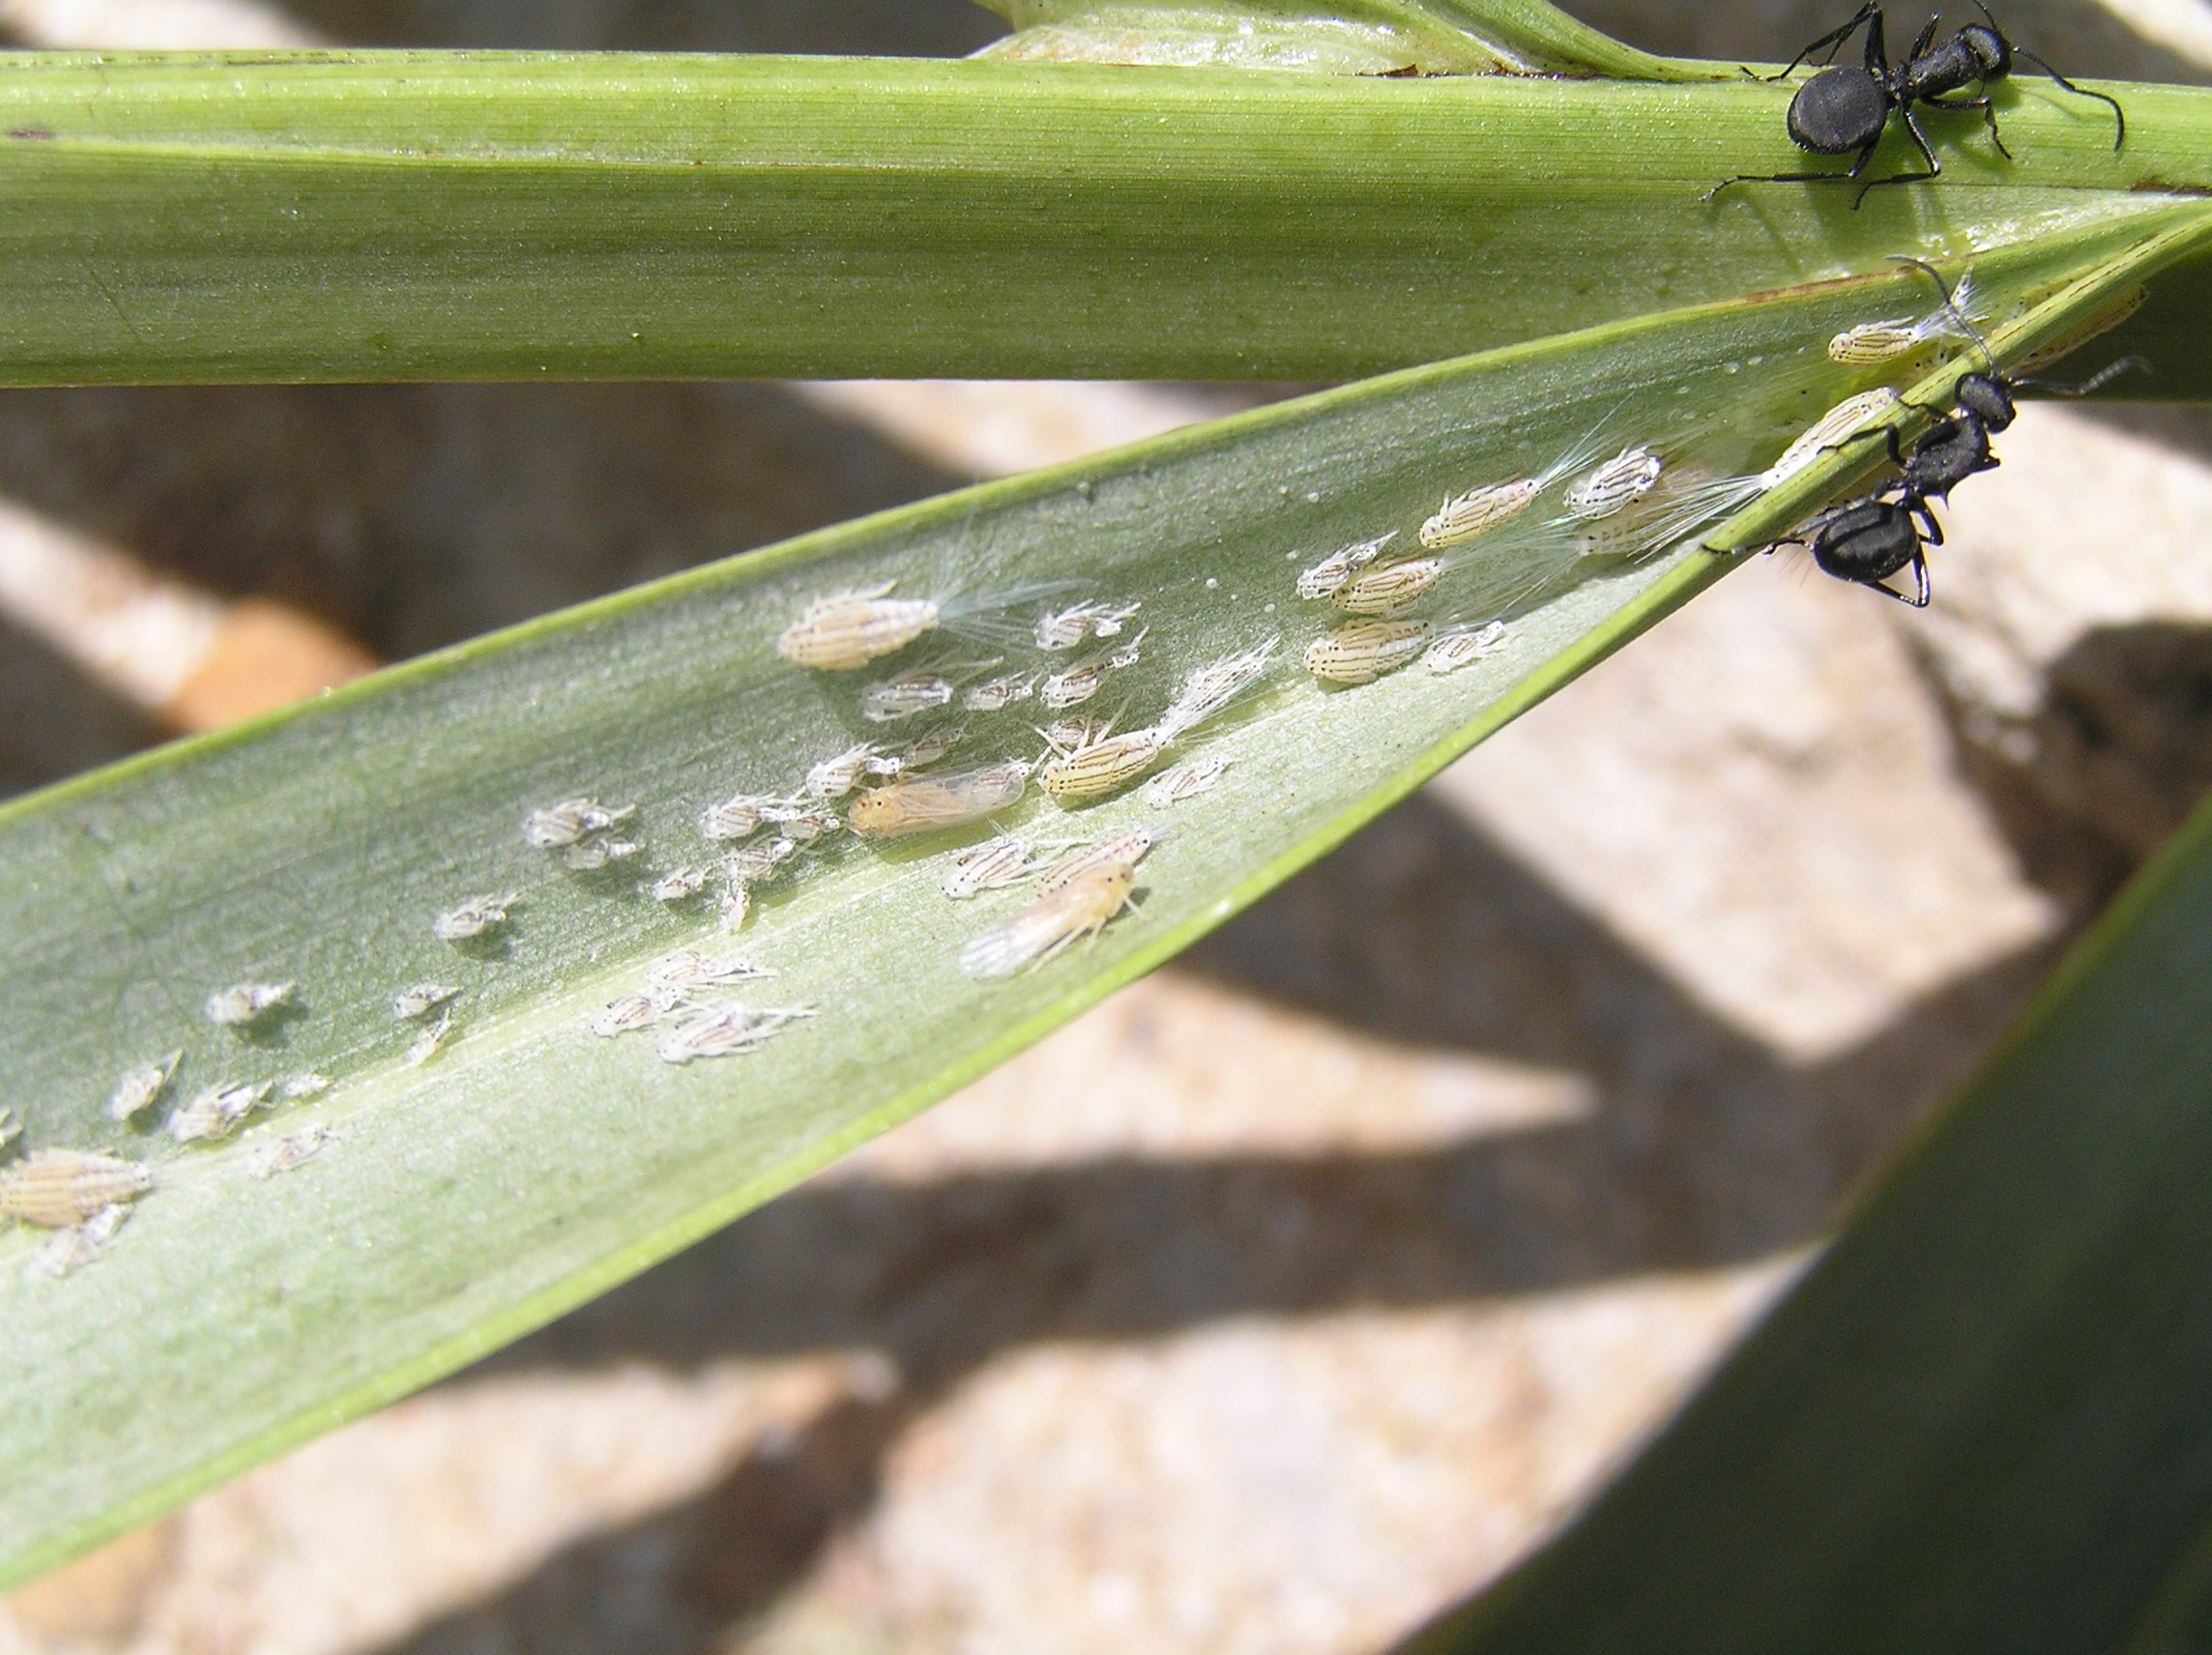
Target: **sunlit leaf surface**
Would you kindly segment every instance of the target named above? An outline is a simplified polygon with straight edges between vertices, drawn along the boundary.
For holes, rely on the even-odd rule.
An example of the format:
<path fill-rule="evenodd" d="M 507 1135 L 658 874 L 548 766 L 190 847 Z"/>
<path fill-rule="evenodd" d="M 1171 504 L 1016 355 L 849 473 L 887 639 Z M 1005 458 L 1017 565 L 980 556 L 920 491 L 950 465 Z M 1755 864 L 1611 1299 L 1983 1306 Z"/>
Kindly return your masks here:
<path fill-rule="evenodd" d="M 257 726 L 166 749 L 0 810 L 0 994 L 16 1035 L 0 1045 L 0 1089 L 28 1124 L 21 1149 L 93 1148 L 150 1163 L 157 1182 L 102 1259 L 57 1281 L 37 1273 L 34 1234 L 0 1234 L 0 1580 L 16 1579 L 251 1462 L 446 1372 L 708 1232 L 992 1063 L 1179 948 L 1371 817 L 1493 727 L 1717 576 L 1730 561 L 1697 549 L 1697 534 L 1760 492 L 1759 475 L 1845 393 L 1927 373 L 1932 356 L 1845 368 L 1827 349 L 1841 329 L 1933 303 L 1917 277 L 1894 276 L 1558 338 L 1310 397 L 1064 469 L 946 497 L 643 588 L 396 669 Z M 1157 759 L 1227 761 L 1211 791 L 1161 808 L 1136 783 L 1075 809 L 1028 791 L 996 821 L 1036 846 L 1146 828 L 1159 841 L 1134 870 L 1140 908 L 1042 968 L 992 981 L 962 971 L 963 948 L 1033 899 L 1017 889 L 950 902 L 941 883 L 989 827 L 880 842 L 826 831 L 760 886 L 742 930 L 719 930 L 716 890 L 664 904 L 650 885 L 730 848 L 701 840 L 702 809 L 734 795 L 796 792 L 813 765 L 858 743 L 960 733 L 940 769 L 1041 756 L 1047 717 L 1110 715 L 1120 734 L 1153 726 L 1208 665 L 1274 641 L 1272 671 Z M 1441 551 L 1439 578 L 1405 611 L 1445 637 L 1503 621 L 1495 648 L 1450 674 L 1417 661 L 1359 687 L 1321 687 L 1298 663 L 1345 615 L 1296 595 L 1300 573 L 1353 543 L 1394 534 L 1381 563 L 1410 552 L 1447 497 L 1528 477 L 1544 485 L 1512 522 Z M 655 1056 L 667 1027 L 603 1037 L 593 1021 L 681 944 L 776 973 L 697 995 L 703 1002 L 811 1011 L 742 1055 L 674 1064 Z M 939 604 L 942 625 L 860 671 L 806 671 L 778 654 L 778 636 L 820 597 L 881 588 Z M 862 711 L 888 679 L 934 664 L 970 686 L 1131 650 L 1089 702 L 875 723 Z M 1974 304 L 1995 324 L 2116 248 L 2170 244 L 2174 209 L 2124 207 L 2109 223 L 1977 264 Z M 180 1146 L 162 1123 L 202 1090 L 311 1074 L 330 1089 L 254 1114 L 242 1137 Z M 581 871 L 524 838 L 528 813 L 580 797 L 631 812 L 584 840 L 641 847 Z M 1731 529 L 1773 533 L 1876 458 L 1872 442 L 1813 462 Z M 1032 630 L 1042 612 L 1083 602 L 1137 606 L 1112 636 L 1048 654 Z M 106 1109 L 121 1074 L 182 1050 L 166 1096 L 127 1125 Z M 295 984 L 286 1003 L 239 1028 L 209 1021 L 208 997 L 244 983 Z M 449 1035 L 423 1061 L 423 1017 L 395 1016 L 393 998 L 420 982 L 453 990 Z M 432 928 L 468 897 L 512 895 L 506 922 L 455 943 Z M 1611 518 L 1575 506 L 1622 466 L 1660 481 Z M 330 1136 L 305 1165 L 264 1177 L 273 1144 L 317 1126 Z"/>

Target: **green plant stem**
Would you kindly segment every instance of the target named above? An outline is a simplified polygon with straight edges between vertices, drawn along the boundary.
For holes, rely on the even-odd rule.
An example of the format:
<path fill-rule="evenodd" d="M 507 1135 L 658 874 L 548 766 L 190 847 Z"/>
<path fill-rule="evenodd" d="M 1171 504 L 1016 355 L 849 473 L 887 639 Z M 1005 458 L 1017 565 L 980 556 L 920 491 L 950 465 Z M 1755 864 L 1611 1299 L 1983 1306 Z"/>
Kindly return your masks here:
<path fill-rule="evenodd" d="M 1971 114 L 1936 118 L 1943 184 L 1877 191 L 1854 211 L 1849 188 L 1752 186 L 1698 200 L 1720 178 L 1802 165 L 1782 131 L 1789 86 L 1454 77 L 1428 80 L 998 63 L 688 56 L 361 54 L 0 57 L 0 191 L 10 203 L 0 278 L 0 383 L 909 374 L 1352 377 L 1640 313 L 1876 270 L 1890 252 L 1959 253 L 2038 232 L 2107 191 L 2212 189 L 2212 92 L 2123 85 L 2130 141 L 2116 156 L 2103 106 L 2023 81 L 1999 90 L 2011 163 L 1994 154 Z M 2183 316 L 2159 347 L 2162 395 L 2193 394 L 2212 382 L 2201 326 Z"/>

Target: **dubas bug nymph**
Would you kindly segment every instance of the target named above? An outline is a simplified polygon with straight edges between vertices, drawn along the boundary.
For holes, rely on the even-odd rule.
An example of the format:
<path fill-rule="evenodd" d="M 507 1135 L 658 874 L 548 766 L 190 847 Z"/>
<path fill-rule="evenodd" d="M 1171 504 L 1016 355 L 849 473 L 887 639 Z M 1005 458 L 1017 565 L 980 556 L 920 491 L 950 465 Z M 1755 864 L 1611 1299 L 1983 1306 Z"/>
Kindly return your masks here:
<path fill-rule="evenodd" d="M 664 1062 L 680 1065 L 697 1060 L 731 1056 L 750 1051 L 794 1021 L 815 1015 L 813 1007 L 754 1008 L 738 1005 L 725 1005 L 692 1012 L 675 1023 L 662 1034 L 656 1046 L 656 1056 Z"/>
<path fill-rule="evenodd" d="M 824 671 L 852 671 L 892 653 L 938 627 L 1005 645 L 1028 640 L 1030 624 L 1008 619 L 1007 612 L 1045 595 L 1067 590 L 1068 582 L 1046 582 L 993 595 L 946 600 L 892 597 L 895 582 L 817 599 L 777 638 L 778 654 L 795 665 Z"/>
<path fill-rule="evenodd" d="M 862 741 L 809 767 L 804 783 L 806 793 L 814 798 L 828 799 L 841 798 L 853 790 L 883 751 L 876 743 Z"/>
<path fill-rule="evenodd" d="M 56 1230 L 37 1248 L 24 1272 L 27 1278 L 44 1277 L 58 1280 L 103 1258 L 111 1248 L 132 1208 L 117 1203 L 103 1207 L 76 1225 Z"/>
<path fill-rule="evenodd" d="M 966 770 L 926 774 L 899 781 L 862 793 L 848 809 L 845 820 L 854 832 L 872 839 L 887 839 L 980 822 L 1018 801 L 1026 790 L 1033 767 L 1029 761 L 1017 759 Z"/>
<path fill-rule="evenodd" d="M 554 850 L 574 846 L 586 836 L 606 831 L 629 818 L 635 811 L 635 804 L 611 808 L 591 798 L 576 798 L 528 813 L 521 828 L 526 842 L 538 849 Z"/>
<path fill-rule="evenodd" d="M 1444 567 L 1442 559 L 1429 557 L 1401 559 L 1353 573 L 1330 595 L 1330 600 L 1338 609 L 1356 616 L 1388 616 L 1406 608 L 1436 584 Z"/>
<path fill-rule="evenodd" d="M 269 1144 L 257 1147 L 249 1158 L 248 1171 L 253 1177 L 264 1180 L 297 1169 L 319 1153 L 334 1138 L 327 1128 L 318 1125 L 308 1127 Z"/>
<path fill-rule="evenodd" d="M 1295 583 L 1296 595 L 1309 601 L 1331 598 L 1360 570 L 1376 561 L 1382 550 L 1397 537 L 1394 530 L 1380 537 L 1348 545 L 1301 571 Z"/>
<path fill-rule="evenodd" d="M 519 900 L 518 893 L 509 892 L 503 895 L 481 895 L 469 898 L 452 909 L 441 913 L 433 919 L 432 932 L 438 939 L 450 943 L 468 941 L 506 924 L 509 911 Z"/>
<path fill-rule="evenodd" d="M 1025 883 L 1033 871 L 1030 846 L 1010 836 L 1000 836 L 958 853 L 940 886 L 944 894 L 952 901 L 972 900 L 983 891 L 999 889 Z"/>
<path fill-rule="evenodd" d="M 1415 659 L 1428 648 L 1434 633 L 1434 624 L 1424 620 L 1400 621 L 1372 620 L 1350 623 L 1315 640 L 1308 647 L 1303 660 L 1309 675 L 1325 682 L 1353 685 L 1369 683 Z"/>
<path fill-rule="evenodd" d="M 394 1017 L 403 1020 L 418 1019 L 441 1004 L 455 998 L 463 992 L 461 987 L 426 981 L 415 984 L 397 994 L 392 1002 Z"/>
<path fill-rule="evenodd" d="M 1432 674 L 1447 675 L 1498 652 L 1508 642 L 1507 627 L 1500 622 L 1492 622 L 1482 625 L 1456 629 L 1439 636 L 1423 654 L 1422 660 Z"/>
<path fill-rule="evenodd" d="M 1151 849 L 1154 842 L 1152 833 L 1140 829 L 1116 834 L 1088 847 L 1078 847 L 1034 876 L 1034 889 L 1039 896 L 1051 896 L 1097 869 L 1134 868 Z"/>
<path fill-rule="evenodd" d="M 1465 544 L 1487 535 L 1522 514 L 1554 483 L 1593 464 L 1602 451 L 1595 429 L 1539 473 L 1483 485 L 1446 499 L 1439 510 L 1421 525 L 1418 537 L 1424 547 L 1435 551 Z"/>
<path fill-rule="evenodd" d="M 1092 600 L 1040 615 L 1033 627 L 1033 638 L 1038 649 L 1053 653 L 1074 648 L 1091 635 L 1102 639 L 1116 636 L 1142 606 L 1140 602 L 1116 603 L 1102 600 Z"/>
<path fill-rule="evenodd" d="M 1227 758 L 1215 757 L 1179 764 L 1153 777 L 1145 784 L 1142 795 L 1147 804 L 1156 809 L 1166 809 L 1208 791 L 1218 782 L 1231 762 Z"/>
<path fill-rule="evenodd" d="M 1630 446 L 1576 482 L 1566 491 L 1563 504 L 1568 516 L 1580 520 L 1596 520 L 1611 516 L 1644 496 L 1656 484 L 1664 469 L 1660 457 L 1645 447 Z"/>
<path fill-rule="evenodd" d="M 861 715 L 876 723 L 892 722 L 950 705 L 962 683 L 1001 663 L 997 659 L 964 663 L 942 662 L 919 668 L 868 686 L 860 697 Z"/>
<path fill-rule="evenodd" d="M 655 880 L 650 888 L 650 893 L 655 900 L 671 905 L 686 901 L 703 891 L 712 878 L 711 870 L 705 867 L 686 866 L 671 870 Z"/>
<path fill-rule="evenodd" d="M 1171 739 L 1156 726 L 1118 735 L 1106 735 L 1066 751 L 1057 751 L 1039 769 L 1040 780 L 1048 795 L 1058 803 L 1082 802 L 1107 797 L 1144 775 L 1157 764 Z"/>
<path fill-rule="evenodd" d="M 733 959 L 719 959 L 691 948 L 679 948 L 655 960 L 646 970 L 647 982 L 658 988 L 685 990 L 721 985 L 742 980 L 774 976 L 773 971 Z"/>
<path fill-rule="evenodd" d="M 108 1104 L 109 1118 L 118 1121 L 129 1121 L 156 1103 L 175 1073 L 184 1054 L 176 1049 L 155 1063 L 142 1065 L 129 1070 L 121 1077 Z"/>
<path fill-rule="evenodd" d="M 1831 361 L 1851 365 L 1870 365 L 1892 362 L 1943 339 L 1966 340 L 1967 333 L 1962 324 L 1970 313 L 1971 273 L 1961 279 L 1954 298 L 1923 316 L 1883 318 L 1857 324 L 1835 334 L 1828 343 L 1827 354 Z"/>
<path fill-rule="evenodd" d="M 209 1020 L 222 1027 L 241 1028 L 250 1026 L 291 1002 L 297 984 L 287 981 L 282 983 L 241 983 L 213 994 L 205 1001 L 204 1011 Z"/>
<path fill-rule="evenodd" d="M 1050 894 L 1041 896 L 1011 916 L 978 935 L 963 947 L 959 961 L 963 973 L 987 980 L 1008 976 L 1027 967 L 1041 966 L 1080 940 L 1096 935 L 1125 909 L 1133 911 L 1134 864 L 1117 864 L 1089 868 Z"/>
<path fill-rule="evenodd" d="M 227 1136 L 253 1111 L 265 1105 L 273 1089 L 273 1083 L 267 1081 L 227 1087 L 214 1086 L 206 1089 L 173 1112 L 166 1126 L 170 1137 L 177 1143 L 216 1140 Z"/>
<path fill-rule="evenodd" d="M 940 624 L 941 606 L 929 600 L 890 598 L 895 583 L 886 583 L 875 588 L 820 598 L 809 604 L 799 620 L 778 635 L 777 650 L 782 658 L 800 667 L 831 671 L 855 670 L 898 650 Z"/>
<path fill-rule="evenodd" d="M 53 1149 L 34 1152 L 0 1174 L 0 1216 L 45 1228 L 57 1229 L 79 1224 L 106 1207 L 129 1204 L 153 1188 L 153 1174 L 145 1165 L 96 1152 Z"/>

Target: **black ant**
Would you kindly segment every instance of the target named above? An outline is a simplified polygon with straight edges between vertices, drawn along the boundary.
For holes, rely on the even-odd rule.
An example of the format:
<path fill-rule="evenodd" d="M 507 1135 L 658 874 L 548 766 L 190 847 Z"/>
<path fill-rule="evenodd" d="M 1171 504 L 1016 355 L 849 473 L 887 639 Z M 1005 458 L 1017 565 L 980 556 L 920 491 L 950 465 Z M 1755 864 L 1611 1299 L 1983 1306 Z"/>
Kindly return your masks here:
<path fill-rule="evenodd" d="M 2088 395 L 2128 370 L 2150 367 L 2140 356 L 2123 358 L 2076 385 L 2000 374 L 1984 337 L 1958 306 L 1938 272 L 1916 258 L 1901 257 L 1896 262 L 1912 266 L 1935 282 L 1946 309 L 1982 354 L 1990 371 L 1966 371 L 1953 384 L 1953 410 L 1935 421 L 1917 439 L 1909 454 L 1902 453 L 1894 425 L 1859 434 L 1835 447 L 1880 435 L 1900 475 L 1866 497 L 1830 508 L 1810 519 L 1794 538 L 1807 547 L 1824 573 L 1873 588 L 1919 609 L 1931 598 L 1924 547 L 1944 542 L 1930 502 L 1943 499 L 1965 479 L 1999 465 L 1991 449 L 1991 434 L 2007 429 L 2017 416 L 2014 393 L 2024 389 L 2071 398 Z M 1915 595 L 1908 597 L 1886 585 L 1887 579 L 1908 565 L 1915 573 Z"/>
<path fill-rule="evenodd" d="M 1913 113 L 1915 103 L 1943 109 L 1979 108 L 1999 153 L 2012 159 L 1999 134 L 1990 88 L 2010 74 L 2016 56 L 2035 64 L 2064 90 L 2110 103 L 2116 117 L 2115 152 L 2124 144 L 2125 116 L 2116 99 L 2073 84 L 2040 57 L 2006 39 L 1983 0 L 1974 0 L 1987 24 L 1968 24 L 1940 45 L 1933 45 L 1940 15 L 1932 15 L 1903 63 L 1893 68 L 1886 53 L 1883 12 L 1878 0 L 1866 0 L 1848 22 L 1811 44 L 1778 75 L 1755 78 L 1784 79 L 1822 46 L 1829 47 L 1827 66 L 1797 89 L 1788 110 L 1788 134 L 1799 147 L 1817 155 L 1858 154 L 1848 171 L 1736 176 L 1704 192 L 1706 201 L 1731 185 L 1747 182 L 1847 182 L 1858 179 L 1876 153 L 1893 111 L 1902 119 L 1928 170 L 1903 173 L 1862 184 L 1853 207 L 1875 187 L 1935 179 L 1942 167 Z M 1863 25 L 1866 29 L 1864 68 L 1833 66 L 1833 59 L 1850 35 Z M 1959 99 L 1945 96 L 1978 83 L 1983 90 L 1974 98 Z"/>

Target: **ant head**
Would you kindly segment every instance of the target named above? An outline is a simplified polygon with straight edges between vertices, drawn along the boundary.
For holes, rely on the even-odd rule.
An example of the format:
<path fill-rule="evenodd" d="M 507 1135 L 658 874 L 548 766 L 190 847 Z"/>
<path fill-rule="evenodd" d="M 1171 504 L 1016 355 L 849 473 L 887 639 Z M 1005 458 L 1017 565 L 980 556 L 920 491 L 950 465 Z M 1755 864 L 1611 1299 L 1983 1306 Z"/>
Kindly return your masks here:
<path fill-rule="evenodd" d="M 1959 39 L 1981 64 L 1985 80 L 2003 78 L 2010 71 L 2013 52 L 2012 44 L 2002 31 L 1985 0 L 1974 0 L 1985 20 L 1984 24 L 1967 26 L 1960 31 Z"/>
<path fill-rule="evenodd" d="M 2005 384 L 1994 375 L 1971 372 L 1961 376 L 1954 388 L 1954 398 L 1958 406 L 1979 416 L 1984 425 L 1994 431 L 2002 431 L 2013 421 L 2016 413 L 2014 401 Z"/>
<path fill-rule="evenodd" d="M 1956 38 L 1978 62 L 1982 78 L 1986 81 L 2005 78 L 2010 73 L 2013 53 L 2011 44 L 1995 28 L 1972 23 L 1962 29 Z"/>

